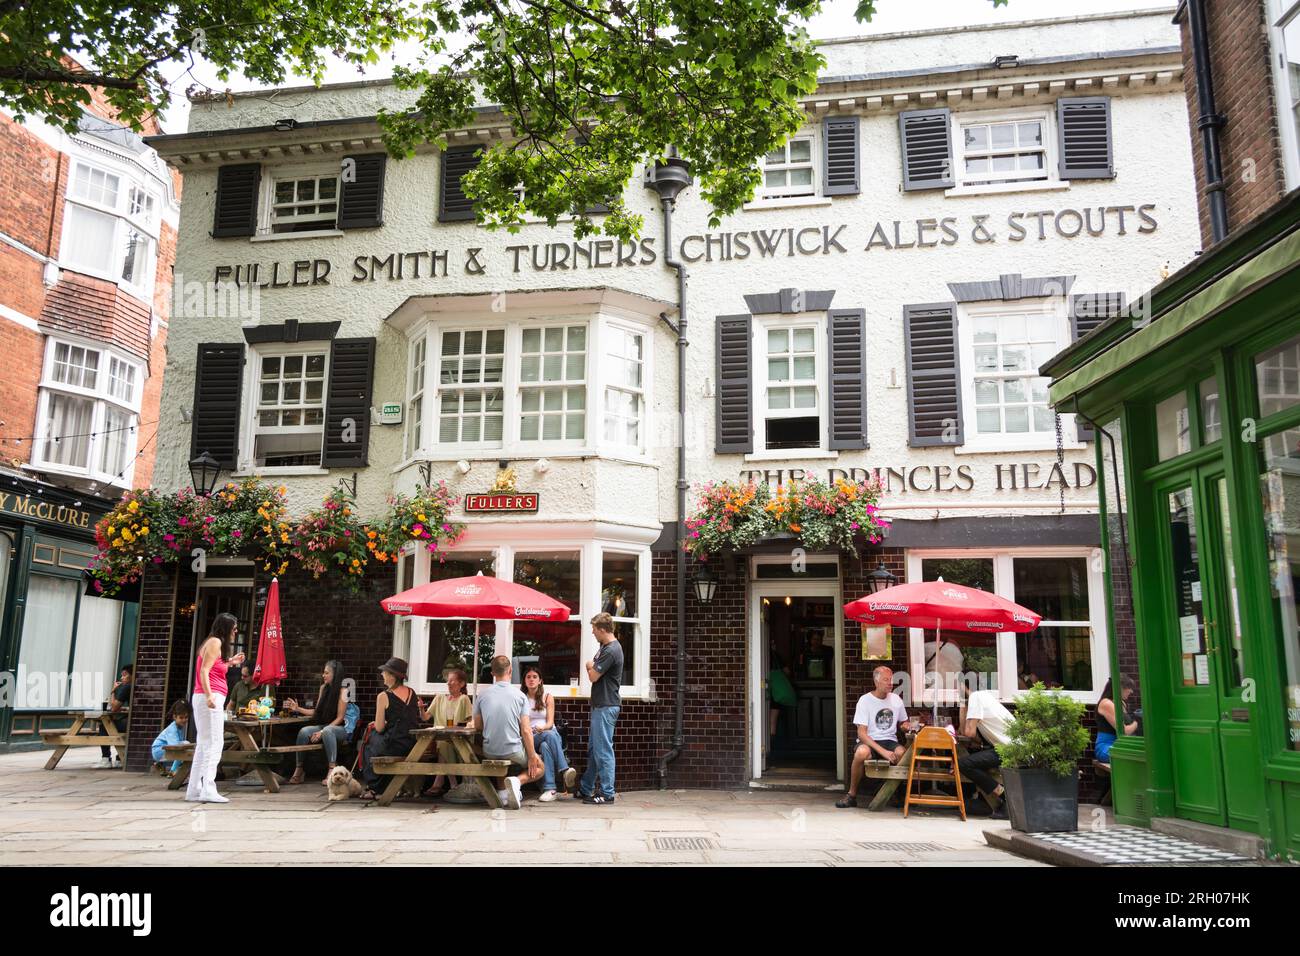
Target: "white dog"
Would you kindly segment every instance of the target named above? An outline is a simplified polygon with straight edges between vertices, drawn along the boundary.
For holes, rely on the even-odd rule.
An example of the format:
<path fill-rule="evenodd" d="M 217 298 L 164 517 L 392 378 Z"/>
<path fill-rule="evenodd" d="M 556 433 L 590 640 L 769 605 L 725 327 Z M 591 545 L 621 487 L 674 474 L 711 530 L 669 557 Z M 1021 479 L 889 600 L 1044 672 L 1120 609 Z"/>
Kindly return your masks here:
<path fill-rule="evenodd" d="M 327 779 L 328 797 L 329 801 L 337 801 L 360 796 L 363 791 L 361 783 L 353 778 L 350 770 L 342 766 L 336 766 L 329 773 Z"/>

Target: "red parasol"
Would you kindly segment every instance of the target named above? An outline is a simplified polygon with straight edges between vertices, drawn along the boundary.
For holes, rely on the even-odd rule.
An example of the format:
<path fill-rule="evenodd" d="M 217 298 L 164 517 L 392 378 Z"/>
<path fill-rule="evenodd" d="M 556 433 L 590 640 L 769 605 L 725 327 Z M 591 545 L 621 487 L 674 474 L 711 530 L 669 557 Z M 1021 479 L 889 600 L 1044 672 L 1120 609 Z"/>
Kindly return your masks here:
<path fill-rule="evenodd" d="M 1036 630 L 1041 620 L 1040 615 L 1000 596 L 978 589 L 947 583 L 941 578 L 935 581 L 900 584 L 863 597 L 844 605 L 844 613 L 851 619 L 874 624 L 886 624 L 935 629 L 937 646 L 939 631 L 944 629 L 979 633 L 1026 632 Z M 934 706 L 934 716 L 937 724 L 938 696 L 936 692 Z"/>
<path fill-rule="evenodd" d="M 570 618 L 568 606 L 534 589 L 499 578 L 479 574 L 430 582 L 381 600 L 381 605 L 387 613 L 402 616 L 410 615 L 441 619 L 473 619 L 475 623 L 474 673 L 474 695 L 478 690 L 479 620 L 536 620 L 562 622 Z"/>
<path fill-rule="evenodd" d="M 263 614 L 255 668 L 253 674 L 253 685 L 277 685 L 287 677 L 286 660 L 280 614 L 278 579 L 273 578 L 267 597 L 266 604 Z"/>

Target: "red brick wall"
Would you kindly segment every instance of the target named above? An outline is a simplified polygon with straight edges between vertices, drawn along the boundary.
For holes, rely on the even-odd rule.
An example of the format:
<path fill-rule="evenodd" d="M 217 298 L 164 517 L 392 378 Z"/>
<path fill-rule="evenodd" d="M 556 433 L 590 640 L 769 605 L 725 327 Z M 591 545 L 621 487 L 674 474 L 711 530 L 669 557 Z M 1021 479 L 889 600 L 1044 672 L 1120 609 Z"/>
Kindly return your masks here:
<path fill-rule="evenodd" d="M 1271 70 L 1268 28 L 1263 0 L 1209 0 L 1205 4 L 1217 111 L 1227 119 L 1220 131 L 1220 146 L 1225 183 L 1229 231 L 1235 231 L 1280 199 L 1286 190 L 1277 125 L 1276 102 Z M 1193 147 L 1203 245 L 1212 244 L 1205 192 L 1204 156 L 1197 124 L 1199 119 L 1195 64 L 1187 13 L 1181 17 L 1185 91 L 1194 142 Z"/>

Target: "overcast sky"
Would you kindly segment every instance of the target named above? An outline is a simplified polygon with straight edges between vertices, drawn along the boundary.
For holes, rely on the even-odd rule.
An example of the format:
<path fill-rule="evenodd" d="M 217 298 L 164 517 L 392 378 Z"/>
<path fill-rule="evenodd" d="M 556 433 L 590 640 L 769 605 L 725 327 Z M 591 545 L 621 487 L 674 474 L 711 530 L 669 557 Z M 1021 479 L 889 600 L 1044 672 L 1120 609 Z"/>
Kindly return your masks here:
<path fill-rule="evenodd" d="M 1172 6 L 1173 0 L 1065 0 L 1011 0 L 1003 7 L 994 8 L 990 0 L 877 0 L 878 15 L 869 23 L 859 23 L 853 18 L 857 0 L 823 0 L 823 11 L 809 22 L 810 33 L 817 38 L 843 37 L 992 23 Z M 227 84 L 234 91 L 254 89 L 259 86 L 240 77 L 232 78 L 229 84 L 218 83 L 213 70 L 205 63 L 199 62 L 190 75 L 177 70 L 173 87 L 176 98 L 173 108 L 162 118 L 165 132 L 184 132 L 187 123 L 188 105 L 183 91 L 196 80 L 222 90 Z M 335 61 L 328 70 L 325 83 L 387 77 L 391 69 L 386 63 L 369 70 L 362 76 L 354 67 Z M 290 77 L 285 84 L 295 85 L 303 81 Z"/>

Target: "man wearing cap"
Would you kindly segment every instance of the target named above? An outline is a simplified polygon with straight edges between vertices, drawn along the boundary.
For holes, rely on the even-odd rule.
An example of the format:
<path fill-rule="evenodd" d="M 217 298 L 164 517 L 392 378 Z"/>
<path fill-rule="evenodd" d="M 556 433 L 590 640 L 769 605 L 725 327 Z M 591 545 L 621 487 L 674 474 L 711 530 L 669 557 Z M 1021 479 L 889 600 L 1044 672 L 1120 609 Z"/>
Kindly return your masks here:
<path fill-rule="evenodd" d="M 506 760 L 517 775 L 505 777 L 505 788 L 497 793 L 503 805 L 510 809 L 520 809 L 522 797 L 522 785 L 540 779 L 545 771 L 542 758 L 535 752 L 527 698 L 511 681 L 512 669 L 510 658 L 500 654 L 492 659 L 491 668 L 494 684 L 480 691 L 475 698 L 473 708 L 473 725 L 483 736 L 483 750 L 485 759 Z"/>

